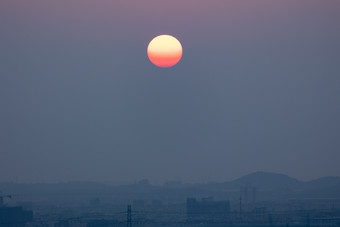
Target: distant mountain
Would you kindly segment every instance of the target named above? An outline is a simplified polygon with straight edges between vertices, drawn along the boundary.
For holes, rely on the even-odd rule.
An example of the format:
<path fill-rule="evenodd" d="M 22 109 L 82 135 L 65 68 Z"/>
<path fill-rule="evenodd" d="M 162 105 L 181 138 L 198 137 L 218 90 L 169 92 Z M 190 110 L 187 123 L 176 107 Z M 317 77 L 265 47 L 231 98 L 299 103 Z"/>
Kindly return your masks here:
<path fill-rule="evenodd" d="M 260 190 L 265 190 L 281 188 L 284 189 L 297 187 L 301 186 L 302 182 L 298 180 L 283 174 L 274 173 L 262 172 L 256 172 L 244 176 L 242 177 L 227 183 L 230 187 L 235 188 L 239 188 L 242 186 L 246 186 L 246 185 L 259 187 L 257 188 Z"/>
<path fill-rule="evenodd" d="M 329 188 L 334 187 L 340 187 L 340 177 L 332 176 L 327 176 L 329 177 L 324 177 L 314 180 L 308 182 L 304 185 L 310 188 L 316 188 L 325 187 Z"/>
<path fill-rule="evenodd" d="M 252 173 L 239 178 L 232 181 L 221 183 L 212 183 L 208 185 L 205 185 L 205 189 L 210 187 L 216 190 L 224 190 L 239 191 L 241 187 L 248 186 L 252 187 L 256 187 L 260 191 L 266 190 L 282 189 L 287 190 L 285 189 L 300 188 L 303 184 L 303 182 L 283 174 L 264 172 L 260 171 L 258 172 Z"/>
<path fill-rule="evenodd" d="M 71 198 L 80 200 L 85 198 L 90 199 L 95 197 L 106 196 L 113 200 L 122 200 L 127 201 L 135 199 L 142 199 L 151 200 L 155 199 L 181 202 L 185 201 L 187 197 L 193 197 L 200 198 L 210 196 L 220 199 L 228 199 L 235 200 L 239 198 L 240 194 L 240 188 L 245 186 L 256 187 L 258 194 L 258 201 L 264 200 L 268 201 L 273 200 L 300 199 L 340 199 L 340 177 L 324 177 L 314 180 L 306 182 L 298 180 L 283 174 L 264 172 L 255 172 L 229 182 L 218 183 L 196 184 L 169 183 L 163 186 L 157 186 L 149 184 L 149 182 L 145 180 L 135 184 L 115 186 L 100 183 L 88 182 L 75 182 L 51 184 L 28 184 L 6 183 L 0 183 L 0 190 L 17 198 L 27 198 L 27 196 L 42 197 L 58 200 L 62 198 L 66 201 Z"/>

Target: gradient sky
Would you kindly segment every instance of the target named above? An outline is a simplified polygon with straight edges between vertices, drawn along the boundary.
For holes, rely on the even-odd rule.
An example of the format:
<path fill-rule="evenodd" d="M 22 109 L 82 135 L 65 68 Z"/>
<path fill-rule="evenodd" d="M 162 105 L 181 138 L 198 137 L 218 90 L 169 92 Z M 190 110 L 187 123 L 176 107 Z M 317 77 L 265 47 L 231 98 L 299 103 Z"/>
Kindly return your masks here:
<path fill-rule="evenodd" d="M 148 178 L 154 183 L 161 183 L 167 180 L 181 180 L 191 182 L 230 180 L 257 170 L 283 173 L 304 180 L 330 175 L 340 175 L 340 0 L 283 1 L 259 0 L 254 1 L 182 0 L 161 1 L 157 0 L 60 0 L 56 1 L 34 0 L 0 0 L 0 181 L 39 182 L 53 182 L 79 180 L 125 182 Z M 148 61 L 146 50 L 149 41 L 159 34 L 171 34 L 180 40 L 184 49 L 182 61 L 171 69 L 157 68 Z"/>

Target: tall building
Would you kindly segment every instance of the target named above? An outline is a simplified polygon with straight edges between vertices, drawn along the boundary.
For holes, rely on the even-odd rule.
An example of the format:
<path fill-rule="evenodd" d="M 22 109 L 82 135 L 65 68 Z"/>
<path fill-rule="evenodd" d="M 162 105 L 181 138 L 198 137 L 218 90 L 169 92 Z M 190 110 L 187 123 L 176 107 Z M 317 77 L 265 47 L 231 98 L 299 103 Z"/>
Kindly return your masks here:
<path fill-rule="evenodd" d="M 257 188 L 253 186 L 247 185 L 240 188 L 240 196 L 244 204 L 255 203 L 257 198 Z"/>

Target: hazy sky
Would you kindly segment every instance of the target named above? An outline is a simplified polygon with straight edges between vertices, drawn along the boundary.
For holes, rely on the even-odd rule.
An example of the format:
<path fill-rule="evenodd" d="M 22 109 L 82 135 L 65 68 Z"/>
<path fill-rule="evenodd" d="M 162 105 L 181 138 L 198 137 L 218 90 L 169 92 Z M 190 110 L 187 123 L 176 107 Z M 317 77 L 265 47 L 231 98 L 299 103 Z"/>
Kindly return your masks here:
<path fill-rule="evenodd" d="M 156 183 L 178 179 L 191 182 L 214 180 L 219 181 L 230 180 L 258 170 L 284 173 L 305 180 L 328 175 L 340 175 L 340 0 L 280 1 L 166 0 L 95 0 L 0 0 L 0 181 L 51 182 L 78 180 L 126 182 L 147 178 Z M 148 42 L 159 34 L 172 34 L 180 40 L 184 49 L 182 61 L 171 69 L 157 68 L 149 62 L 146 53 Z"/>

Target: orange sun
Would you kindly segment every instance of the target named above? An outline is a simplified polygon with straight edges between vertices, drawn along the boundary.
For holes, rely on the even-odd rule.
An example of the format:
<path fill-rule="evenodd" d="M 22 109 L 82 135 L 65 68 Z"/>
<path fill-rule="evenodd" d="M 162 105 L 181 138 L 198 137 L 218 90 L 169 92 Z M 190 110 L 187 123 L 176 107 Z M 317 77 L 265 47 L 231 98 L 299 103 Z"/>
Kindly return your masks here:
<path fill-rule="evenodd" d="M 147 51 L 148 56 L 150 60 L 153 64 L 157 66 L 166 68 L 167 67 L 171 67 L 177 64 L 180 60 L 182 56 L 182 52 L 183 52 L 181 43 L 174 37 L 169 35 L 160 35 L 151 40 L 151 41 L 148 46 Z"/>

